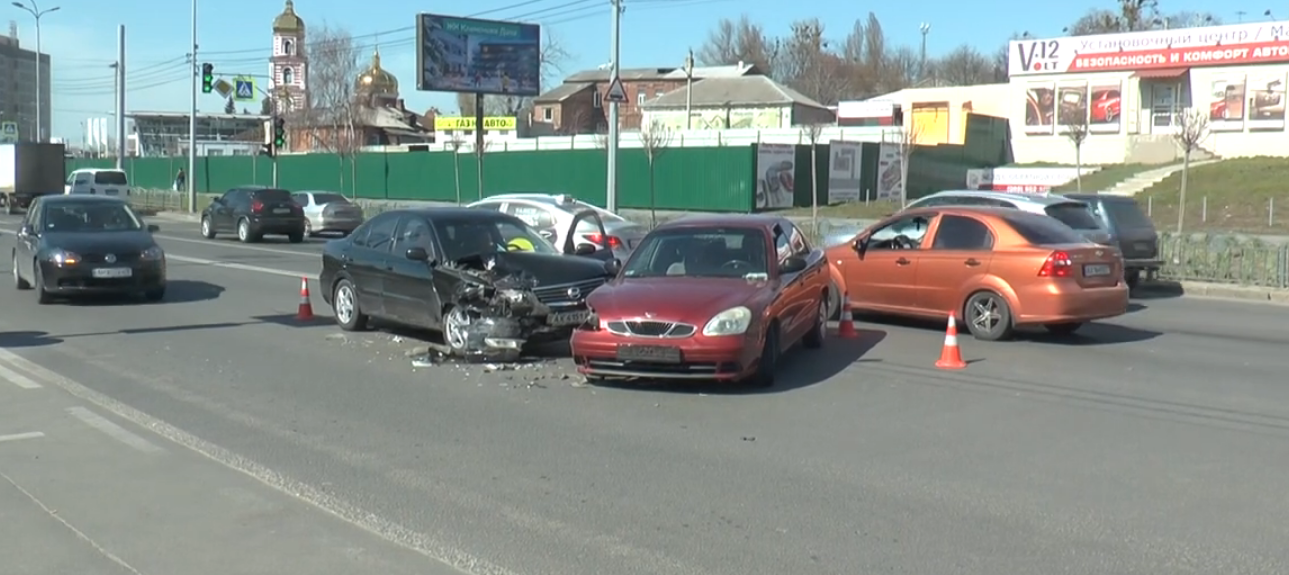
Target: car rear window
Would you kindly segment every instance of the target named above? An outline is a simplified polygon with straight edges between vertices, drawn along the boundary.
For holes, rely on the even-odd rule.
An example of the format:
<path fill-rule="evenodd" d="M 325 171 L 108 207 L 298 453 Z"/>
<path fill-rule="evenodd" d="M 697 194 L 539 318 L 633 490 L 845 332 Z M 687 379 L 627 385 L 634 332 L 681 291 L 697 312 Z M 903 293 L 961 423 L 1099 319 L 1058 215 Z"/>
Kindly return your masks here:
<path fill-rule="evenodd" d="M 1101 227 L 1088 208 L 1087 204 L 1070 202 L 1050 205 L 1045 208 L 1045 213 L 1076 230 L 1095 230 Z"/>
<path fill-rule="evenodd" d="M 258 200 L 272 202 L 293 202 L 290 192 L 279 189 L 261 189 L 253 192 L 253 197 Z"/>
<path fill-rule="evenodd" d="M 1135 200 L 1131 201 L 1125 200 L 1102 201 L 1104 208 L 1113 222 L 1120 228 L 1153 228 L 1153 223 L 1145 214 Z"/>
<path fill-rule="evenodd" d="M 319 205 L 331 203 L 348 204 L 349 202 L 347 198 L 339 194 L 327 193 L 313 193 L 314 202 Z"/>
<path fill-rule="evenodd" d="M 1019 234 L 1032 245 L 1049 245 L 1079 243 L 1086 243 L 1086 239 L 1068 226 L 1053 218 L 1021 212 L 1004 216 L 1005 221 Z"/>
<path fill-rule="evenodd" d="M 97 171 L 94 176 L 94 183 L 105 185 L 128 185 L 128 181 L 125 173 L 121 171 Z"/>

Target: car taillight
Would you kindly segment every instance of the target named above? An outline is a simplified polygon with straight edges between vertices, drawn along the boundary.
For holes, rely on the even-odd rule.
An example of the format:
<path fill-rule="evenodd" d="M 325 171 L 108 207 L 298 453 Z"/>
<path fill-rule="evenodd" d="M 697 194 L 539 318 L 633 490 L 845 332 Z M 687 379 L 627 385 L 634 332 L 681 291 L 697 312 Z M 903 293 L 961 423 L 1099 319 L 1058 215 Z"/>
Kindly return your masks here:
<path fill-rule="evenodd" d="M 615 236 L 607 236 L 607 245 L 606 242 L 606 235 L 597 233 L 586 234 L 587 239 L 593 243 L 602 246 L 606 246 L 612 249 L 617 249 L 622 247 L 622 240 Z"/>
<path fill-rule="evenodd" d="M 264 209 L 264 205 L 262 201 L 258 200 L 253 200 L 250 207 L 252 213 L 260 213 Z"/>
<path fill-rule="evenodd" d="M 303 212 L 302 207 L 297 204 L 292 203 L 290 206 L 291 212 L 294 215 L 301 215 Z"/>
<path fill-rule="evenodd" d="M 1049 255 L 1043 264 L 1038 274 L 1039 277 L 1070 277 L 1073 268 L 1073 264 L 1068 253 L 1063 251 L 1057 251 Z"/>

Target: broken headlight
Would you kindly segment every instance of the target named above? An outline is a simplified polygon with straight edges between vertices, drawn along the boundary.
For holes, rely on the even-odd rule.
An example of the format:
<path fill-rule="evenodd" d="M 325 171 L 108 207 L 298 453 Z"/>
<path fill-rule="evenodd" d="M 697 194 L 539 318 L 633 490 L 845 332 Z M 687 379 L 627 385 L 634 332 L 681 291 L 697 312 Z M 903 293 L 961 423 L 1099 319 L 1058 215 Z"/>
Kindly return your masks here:
<path fill-rule="evenodd" d="M 502 289 L 498 291 L 499 297 L 507 302 L 515 304 L 522 303 L 527 299 L 527 292 L 516 289 Z"/>

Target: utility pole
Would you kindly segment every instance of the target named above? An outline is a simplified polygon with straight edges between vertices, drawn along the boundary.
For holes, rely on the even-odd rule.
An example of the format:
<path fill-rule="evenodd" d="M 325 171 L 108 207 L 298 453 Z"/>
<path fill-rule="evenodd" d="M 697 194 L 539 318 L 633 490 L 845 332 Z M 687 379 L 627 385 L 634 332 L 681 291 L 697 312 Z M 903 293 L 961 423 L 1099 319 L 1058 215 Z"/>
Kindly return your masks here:
<path fill-rule="evenodd" d="M 609 99 L 609 119 L 607 149 L 607 171 L 606 208 L 611 212 L 617 212 L 617 160 L 619 144 L 619 102 Z M 610 76 L 611 82 L 616 82 L 619 76 L 620 68 L 620 26 L 623 9 L 622 0 L 610 0 L 613 11 L 611 37 L 611 71 Z"/>
<path fill-rule="evenodd" d="M 116 119 L 116 169 L 124 169 L 124 159 L 126 152 L 125 110 L 126 88 L 126 30 L 125 25 L 119 25 L 118 32 L 118 55 L 116 67 Z"/>
<path fill-rule="evenodd" d="M 198 86 L 198 46 L 197 21 L 198 0 L 191 0 L 191 39 L 192 43 L 191 62 L 191 98 L 189 130 L 188 168 L 185 178 L 185 182 L 187 186 L 188 206 L 188 213 L 196 213 L 196 192 L 195 188 L 196 172 L 196 150 Z"/>
<path fill-rule="evenodd" d="M 930 29 L 930 24 L 925 22 L 920 24 L 919 28 L 921 35 L 920 63 L 919 66 L 919 83 L 925 81 L 926 77 L 927 47 L 927 39 Z"/>
<path fill-rule="evenodd" d="M 685 63 L 685 69 L 687 81 L 686 86 L 686 130 L 692 129 L 692 92 L 693 80 L 694 60 L 692 48 L 689 48 Z"/>

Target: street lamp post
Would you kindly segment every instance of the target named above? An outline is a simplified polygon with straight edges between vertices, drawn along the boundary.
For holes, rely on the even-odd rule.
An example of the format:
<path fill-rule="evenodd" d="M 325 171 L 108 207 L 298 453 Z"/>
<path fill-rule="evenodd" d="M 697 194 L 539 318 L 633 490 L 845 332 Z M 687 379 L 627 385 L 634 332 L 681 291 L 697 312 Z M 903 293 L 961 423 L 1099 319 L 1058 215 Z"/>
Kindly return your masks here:
<path fill-rule="evenodd" d="M 12 2 L 12 5 L 26 11 L 32 15 L 35 21 L 36 37 L 36 55 L 35 59 L 36 73 L 36 128 L 38 142 L 44 142 L 42 107 L 42 103 L 44 92 L 42 82 L 41 49 L 41 28 L 40 21 L 42 16 L 52 12 L 58 11 L 61 7 L 56 7 L 40 10 L 35 0 L 28 0 L 29 5 L 18 2 Z"/>

